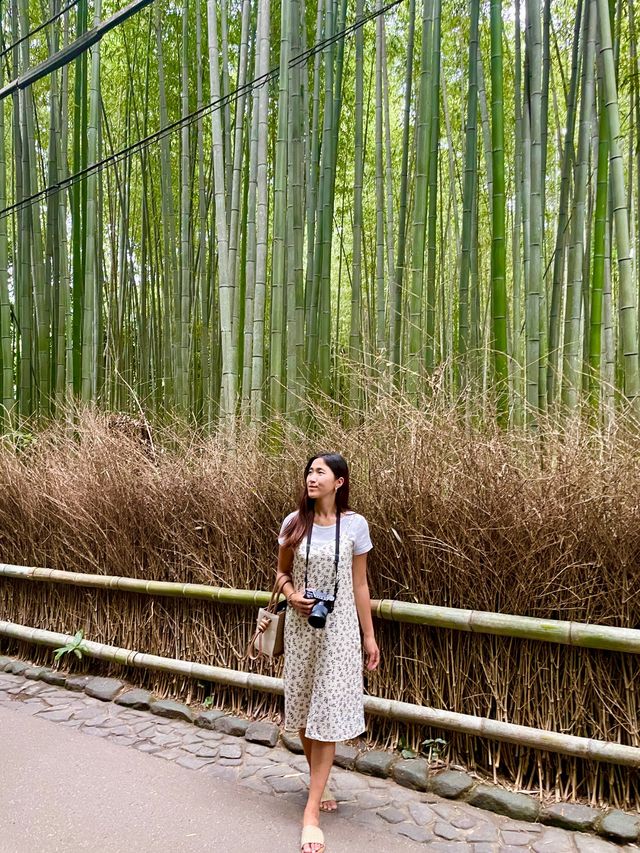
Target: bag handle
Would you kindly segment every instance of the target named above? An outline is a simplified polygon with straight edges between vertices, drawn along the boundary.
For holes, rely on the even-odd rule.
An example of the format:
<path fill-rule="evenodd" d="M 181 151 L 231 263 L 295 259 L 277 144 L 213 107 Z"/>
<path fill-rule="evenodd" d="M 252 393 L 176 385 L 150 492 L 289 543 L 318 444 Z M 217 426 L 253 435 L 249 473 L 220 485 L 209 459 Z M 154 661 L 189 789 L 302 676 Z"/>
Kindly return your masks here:
<path fill-rule="evenodd" d="M 286 583 L 291 581 L 291 577 L 288 575 L 281 575 L 280 580 L 276 579 L 269 603 L 266 609 L 273 613 L 277 605 L 279 597 L 282 593 L 283 588 Z"/>
<path fill-rule="evenodd" d="M 263 635 L 269 626 L 270 621 L 267 617 L 263 617 L 258 624 L 254 633 L 248 643 L 244 658 L 253 661 L 257 660 L 263 653 Z M 280 595 L 285 584 L 290 581 L 289 575 L 282 575 L 280 580 L 276 579 L 269 603 L 266 610 L 270 612 L 274 612 Z"/>

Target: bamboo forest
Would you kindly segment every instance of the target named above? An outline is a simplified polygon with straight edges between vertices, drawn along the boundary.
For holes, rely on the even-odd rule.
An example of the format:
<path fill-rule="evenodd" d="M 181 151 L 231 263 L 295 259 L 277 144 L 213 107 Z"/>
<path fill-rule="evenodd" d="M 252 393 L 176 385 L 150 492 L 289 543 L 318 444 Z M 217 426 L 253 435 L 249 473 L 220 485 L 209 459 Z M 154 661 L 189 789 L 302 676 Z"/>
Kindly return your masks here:
<path fill-rule="evenodd" d="M 499 423 L 534 426 L 544 412 L 584 413 L 598 424 L 640 404 L 638 297 L 640 289 L 640 85 L 634 0 L 423 1 L 305 0 L 134 1 L 127 6 L 108 0 L 0 0 L 0 374 L 4 429 L 34 418 L 51 418 L 73 398 L 108 409 L 182 412 L 206 427 L 237 418 L 256 424 L 275 414 L 300 419 L 309 400 L 324 398 L 360 411 L 376 383 L 420 403 L 437 389 L 451 400 L 492 401 Z"/>

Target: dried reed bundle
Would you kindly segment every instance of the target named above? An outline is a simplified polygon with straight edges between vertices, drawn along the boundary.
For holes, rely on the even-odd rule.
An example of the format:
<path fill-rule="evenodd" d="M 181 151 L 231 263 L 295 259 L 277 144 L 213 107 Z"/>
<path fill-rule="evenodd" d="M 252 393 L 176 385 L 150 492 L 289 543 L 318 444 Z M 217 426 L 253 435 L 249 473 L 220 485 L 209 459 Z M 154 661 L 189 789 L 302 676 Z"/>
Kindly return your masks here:
<path fill-rule="evenodd" d="M 636 569 L 640 548 L 640 441 L 622 425 L 606 436 L 577 424 L 569 428 L 542 423 L 537 435 L 500 432 L 487 421 L 473 424 L 457 411 L 432 405 L 424 413 L 395 397 L 380 394 L 362 423 L 346 428 L 317 409 L 312 436 L 282 423 L 276 448 L 246 428 L 234 437 L 203 437 L 178 425 L 153 431 L 153 454 L 145 441 L 110 428 L 102 416 L 84 412 L 71 432 L 58 424 L 39 434 L 25 447 L 6 442 L 0 449 L 0 560 L 9 563 L 243 588 L 269 588 L 275 563 L 275 536 L 282 517 L 296 504 L 304 460 L 319 449 L 339 449 L 351 462 L 353 507 L 368 517 L 375 546 L 370 558 L 371 596 L 544 617 L 640 628 L 640 576 Z M 640 745 L 634 658 L 617 654 L 381 622 L 377 623 L 383 664 L 367 685 L 372 694 L 574 734 Z M 5 619 L 71 634 L 80 627 L 95 641 L 235 668 L 253 622 L 253 611 L 194 601 L 151 599 L 133 594 L 40 585 L 0 579 L 0 611 Z M 519 787 L 630 807 L 640 803 L 639 781 L 625 770 L 435 731 L 425 732 L 379 719 L 370 725 L 371 741 L 394 746 L 401 734 L 415 745 L 424 737 L 441 735 L 450 741 L 449 757 L 478 770 L 502 776 Z M 278 698 L 214 687 L 213 699 L 256 715 L 281 713 Z M 209 688 L 157 674 L 129 672 L 129 677 L 163 694 L 180 693 L 192 702 L 202 700 Z"/>

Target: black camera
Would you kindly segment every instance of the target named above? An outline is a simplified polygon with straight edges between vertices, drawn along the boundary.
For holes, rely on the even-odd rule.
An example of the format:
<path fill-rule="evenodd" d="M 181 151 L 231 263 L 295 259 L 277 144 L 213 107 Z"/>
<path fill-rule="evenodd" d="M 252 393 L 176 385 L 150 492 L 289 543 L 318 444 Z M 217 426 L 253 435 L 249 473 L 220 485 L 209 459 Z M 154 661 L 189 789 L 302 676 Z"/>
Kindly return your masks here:
<path fill-rule="evenodd" d="M 317 602 L 313 607 L 309 616 L 308 621 L 311 626 L 317 628 L 325 628 L 327 615 L 334 610 L 335 596 L 331 594 L 316 590 L 310 589 L 305 589 L 304 598 L 308 599 L 312 599 Z"/>

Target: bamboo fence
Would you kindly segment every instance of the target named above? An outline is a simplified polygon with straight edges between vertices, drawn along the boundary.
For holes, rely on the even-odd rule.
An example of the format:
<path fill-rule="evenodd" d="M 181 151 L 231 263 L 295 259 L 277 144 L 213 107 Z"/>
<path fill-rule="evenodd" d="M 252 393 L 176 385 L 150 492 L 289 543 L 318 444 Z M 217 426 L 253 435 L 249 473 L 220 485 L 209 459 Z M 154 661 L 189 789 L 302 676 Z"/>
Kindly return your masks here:
<path fill-rule="evenodd" d="M 295 503 L 297 478 L 305 460 L 318 446 L 335 448 L 354 461 L 353 504 L 369 523 L 375 547 L 367 567 L 381 661 L 377 671 L 363 673 L 368 696 L 640 748 L 637 639 L 640 619 L 638 496 L 640 488 L 638 441 L 622 430 L 609 437 L 580 432 L 557 439 L 550 426 L 536 446 L 525 433 L 478 433 L 448 411 L 419 413 L 388 400 L 377 417 L 347 428 L 331 420 L 313 439 L 291 434 L 281 455 L 267 452 L 249 430 L 238 446 L 168 430 L 154 434 L 154 451 L 117 425 L 85 412 L 72 433 L 55 428 L 0 454 L 0 559 L 6 564 L 69 570 L 8 569 L 0 571 L 0 619 L 72 635 L 79 630 L 96 642 L 236 670 L 247 668 L 241 659 L 255 624 L 255 614 L 273 580 L 275 537 L 280 521 Z M 522 789 L 548 792 L 559 799 L 640 807 L 640 776 L 624 767 L 515 745 L 426 723 L 372 716 L 366 732 L 367 744 L 392 749 L 401 743 L 418 750 L 424 738 L 445 738 L 448 760 Z M 283 719 L 281 696 L 162 672 L 124 667 L 123 677 L 163 697 L 176 697 L 195 706 L 206 699 L 254 718 Z M 1 651 L 50 664 L 51 650 L 0 636 Z M 280 677 L 281 662 L 252 664 L 251 672 Z M 112 675 L 112 664 L 95 660 L 91 671 Z M 43 573 L 54 579 L 84 578 L 88 585 L 40 580 Z M 71 668 L 84 672 L 90 661 L 74 661 Z M 204 597 L 169 594 L 176 589 Z"/>
<path fill-rule="evenodd" d="M 511 724 L 506 722 L 441 710 L 398 701 L 369 696 L 364 698 L 367 713 L 394 720 L 427 725 L 546 751 L 629 767 L 640 767 L 640 748 Z M 156 670 L 214 682 L 230 686 L 283 695 L 283 679 L 188 661 L 157 656 L 82 639 L 82 651 L 89 657 L 123 665 Z M 8 622 L 0 620 L 0 635 L 29 643 L 53 647 L 66 645 L 74 640 L 72 636 Z"/>
<path fill-rule="evenodd" d="M 561 644 L 585 648 L 640 654 L 640 630 L 567 621 L 546 619 L 389 600 L 375 600 L 371 602 L 373 614 L 379 618 L 390 621 Z M 98 588 L 161 596 L 191 598 L 229 604 L 263 606 L 268 604 L 271 594 L 266 591 L 225 588 L 202 584 L 167 582 L 125 577 L 71 572 L 46 568 L 21 566 L 0 563 L 0 577 L 4 577 L 55 583 L 91 588 Z"/>

